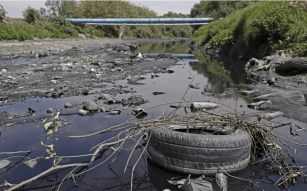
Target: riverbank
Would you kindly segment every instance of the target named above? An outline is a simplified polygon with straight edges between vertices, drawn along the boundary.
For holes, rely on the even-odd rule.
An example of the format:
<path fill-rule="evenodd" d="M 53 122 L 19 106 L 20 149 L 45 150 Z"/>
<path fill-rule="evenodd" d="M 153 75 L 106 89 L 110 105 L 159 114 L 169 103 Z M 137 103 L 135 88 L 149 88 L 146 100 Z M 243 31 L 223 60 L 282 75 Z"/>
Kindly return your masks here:
<path fill-rule="evenodd" d="M 94 87 L 106 82 L 115 84 L 119 80 L 128 79 L 132 76 L 140 76 L 130 79 L 129 83 L 137 85 L 145 73 L 168 73 L 167 67 L 175 64 L 177 60 L 173 59 L 170 54 L 154 61 L 147 60 L 144 56 L 139 56 L 137 49 L 138 44 L 149 43 L 188 40 L 188 38 L 139 39 L 131 39 L 121 40 L 117 39 L 97 38 L 95 39 L 62 39 L 52 40 L 48 39 L 44 40 L 22 42 L 18 41 L 14 42 L 0 42 L 0 47 L 1 51 L 0 58 L 1 62 L 0 67 L 0 80 L 2 84 L 0 101 L 0 106 L 11 105 L 31 97 L 47 97 L 58 98 L 88 95 Z M 3 111 L 0 116 L 2 125 L 11 123 L 18 124 L 24 120 L 17 121 L 14 119 L 25 117 L 23 113 L 17 115 L 11 116 Z M 121 93 L 129 93 L 132 91 L 121 87 L 117 87 L 112 90 L 114 94 Z M 44 118 L 45 116 L 36 117 L 28 121 Z M 106 94 L 111 92 L 102 92 Z"/>
<path fill-rule="evenodd" d="M 221 53 L 229 54 L 235 58 L 246 56 L 260 58 L 269 54 L 274 53 L 278 50 L 283 50 L 287 53 L 293 54 L 297 56 L 307 56 L 306 41 L 307 33 L 305 25 L 307 20 L 306 3 L 304 2 L 271 2 L 264 1 L 252 3 L 248 6 L 235 12 L 220 20 L 214 21 L 207 25 L 200 27 L 193 35 L 193 43 L 206 47 L 207 51 L 218 48 Z"/>
<path fill-rule="evenodd" d="M 242 95 L 253 98 L 256 103 L 255 97 L 264 95 L 273 94 L 270 98 L 270 103 L 258 103 L 257 108 L 261 110 L 281 111 L 294 119 L 307 123 L 307 113 L 306 100 L 307 96 L 307 82 L 306 57 L 291 57 L 294 55 L 286 54 L 281 50 L 271 55 L 262 55 L 263 59 L 252 58 L 251 55 L 236 55 L 235 59 L 247 60 L 245 66 L 246 78 L 254 82 L 249 85 L 244 85 L 252 89 L 249 91 L 242 92 Z M 216 58 L 220 58 L 224 56 L 233 57 L 236 53 L 229 51 L 228 53 L 222 48 L 209 49 L 208 47 L 193 44 L 191 48 L 201 52 L 205 55 Z M 286 92 L 300 92 L 303 97 L 303 100 L 298 101 L 295 93 L 290 96 L 282 96 L 288 93 Z"/>

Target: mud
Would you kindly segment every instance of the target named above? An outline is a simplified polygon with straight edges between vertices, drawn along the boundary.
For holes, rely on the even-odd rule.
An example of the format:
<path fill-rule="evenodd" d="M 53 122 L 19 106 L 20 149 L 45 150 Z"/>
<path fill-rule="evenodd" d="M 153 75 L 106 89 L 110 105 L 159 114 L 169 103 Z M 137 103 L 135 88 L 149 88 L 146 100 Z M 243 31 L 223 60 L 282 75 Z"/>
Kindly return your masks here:
<path fill-rule="evenodd" d="M 281 111 L 295 119 L 303 122 L 307 122 L 307 109 L 306 105 L 307 97 L 307 71 L 302 69 L 306 66 L 302 63 L 307 58 L 293 58 L 292 55 L 284 54 L 283 51 L 278 51 L 270 55 L 259 54 L 254 56 L 258 56 L 257 59 L 244 54 L 240 55 L 230 52 L 227 53 L 221 49 L 209 49 L 204 46 L 197 45 L 195 44 L 190 46 L 206 55 L 212 56 L 217 58 L 221 58 L 225 55 L 231 57 L 235 56 L 238 59 L 246 60 L 246 77 L 254 83 L 245 85 L 251 89 L 251 91 L 243 91 L 241 94 L 245 96 L 254 97 L 260 96 L 277 92 L 289 92 L 298 91 L 303 95 L 304 99 L 298 102 L 295 98 L 287 97 L 281 98 L 277 97 L 270 97 L 271 104 L 264 104 L 256 108 L 258 109 L 278 111 Z"/>
<path fill-rule="evenodd" d="M 103 83 L 116 83 L 116 81 L 127 79 L 128 84 L 138 85 L 142 84 L 143 75 L 150 73 L 156 77 L 158 73 L 172 73 L 167 68 L 173 65 L 178 61 L 174 58 L 169 56 L 163 56 L 158 60 L 153 61 L 135 55 L 141 55 L 143 54 L 136 50 L 137 44 L 161 42 L 187 40 L 187 38 L 139 39 L 123 39 L 125 40 L 103 38 L 105 39 L 51 39 L 27 41 L 22 42 L 18 41 L 4 41 L 0 42 L 0 107 L 25 101 L 25 99 L 33 97 L 46 98 L 50 97 L 58 99 L 68 97 L 96 94 L 101 94 L 98 92 L 93 92 L 93 88 L 101 88 L 101 93 L 105 93 L 113 95 L 129 93 L 137 93 L 132 90 L 124 86 L 110 89 L 105 89 Z M 29 122 L 35 122 L 43 119 L 47 116 L 36 116 L 28 111 L 16 114 L 9 114 L 4 111 L 0 113 L 0 121 L 1 125 L 10 125 Z M 77 114 L 78 110 L 65 110 L 60 115 L 70 115 Z M 135 102 L 131 103 L 128 101 L 123 101 L 123 105 L 129 105 L 134 104 L 139 105 L 146 102 L 139 103 Z M 98 102 L 103 100 L 96 99 Z"/>

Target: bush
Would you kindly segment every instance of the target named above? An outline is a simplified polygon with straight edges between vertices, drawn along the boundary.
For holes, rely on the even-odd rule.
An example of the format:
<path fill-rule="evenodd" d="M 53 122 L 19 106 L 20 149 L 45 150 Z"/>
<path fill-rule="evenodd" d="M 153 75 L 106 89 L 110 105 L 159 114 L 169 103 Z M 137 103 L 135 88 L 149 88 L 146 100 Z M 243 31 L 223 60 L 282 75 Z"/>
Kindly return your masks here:
<path fill-rule="evenodd" d="M 7 13 L 4 9 L 2 5 L 0 3 L 0 22 L 2 22 L 4 18 L 5 18 Z"/>
<path fill-rule="evenodd" d="M 28 5 L 28 9 L 27 7 L 22 13 L 25 21 L 30 24 L 36 23 L 37 21 L 41 19 L 41 17 L 39 11 L 29 6 Z"/>
<path fill-rule="evenodd" d="M 273 49 L 273 51 L 281 49 L 288 51 L 291 50 L 296 52 L 300 56 L 305 56 L 307 53 L 306 40 L 307 42 L 307 30 L 306 26 L 307 20 L 307 12 L 303 9 L 293 6 L 288 2 L 257 2 L 243 9 L 237 11 L 229 15 L 222 20 L 215 21 L 205 26 L 200 27 L 194 34 L 193 41 L 194 42 L 205 44 L 211 48 L 237 44 L 246 48 L 249 52 L 256 51 L 260 47 L 268 45 Z"/>

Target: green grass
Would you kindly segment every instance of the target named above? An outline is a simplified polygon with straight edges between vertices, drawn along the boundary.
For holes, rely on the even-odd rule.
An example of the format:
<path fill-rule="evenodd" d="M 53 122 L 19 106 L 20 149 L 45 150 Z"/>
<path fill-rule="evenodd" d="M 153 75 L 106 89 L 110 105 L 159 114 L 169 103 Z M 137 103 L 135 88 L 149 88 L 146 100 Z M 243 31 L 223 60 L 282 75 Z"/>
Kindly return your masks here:
<path fill-rule="evenodd" d="M 0 40 L 18 40 L 22 41 L 27 40 L 33 40 L 34 37 L 41 39 L 46 38 L 74 38 L 78 37 L 79 33 L 87 33 L 93 36 L 100 37 L 104 37 L 103 31 L 97 29 L 92 26 L 86 25 L 85 24 L 78 26 L 71 23 L 67 21 L 65 22 L 63 18 L 59 18 L 60 22 L 52 21 L 54 22 L 49 22 L 41 20 L 34 24 L 21 25 L 19 24 L 8 24 L 0 22 Z"/>
<path fill-rule="evenodd" d="M 241 9 L 229 15 L 222 20 L 218 20 L 199 28 L 193 35 L 193 42 L 205 44 L 210 48 L 226 46 L 239 45 L 244 47 L 249 51 L 256 51 L 262 46 L 269 45 L 274 50 L 278 50 L 282 49 L 286 51 L 292 50 L 296 52 L 297 55 L 302 56 L 307 56 L 307 12 L 298 8 L 289 5 L 289 2 L 271 2 L 259 2 L 253 3 L 249 6 L 243 9 Z"/>

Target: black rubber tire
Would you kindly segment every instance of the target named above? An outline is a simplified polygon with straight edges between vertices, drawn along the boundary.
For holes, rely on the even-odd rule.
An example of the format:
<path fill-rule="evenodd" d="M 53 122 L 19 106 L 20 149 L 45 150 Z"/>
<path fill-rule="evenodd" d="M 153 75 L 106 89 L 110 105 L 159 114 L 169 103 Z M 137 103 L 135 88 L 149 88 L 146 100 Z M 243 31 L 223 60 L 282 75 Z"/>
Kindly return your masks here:
<path fill-rule="evenodd" d="M 220 168 L 229 173 L 232 173 L 240 170 L 246 167 L 250 161 L 251 143 L 251 136 L 246 132 L 242 131 L 225 135 L 199 134 L 186 133 L 175 131 L 171 128 L 159 128 L 151 130 L 150 139 L 147 150 L 152 162 L 167 169 L 182 173 L 198 175 L 214 175 L 219 172 L 222 172 Z"/>

